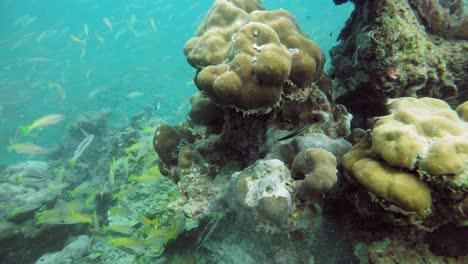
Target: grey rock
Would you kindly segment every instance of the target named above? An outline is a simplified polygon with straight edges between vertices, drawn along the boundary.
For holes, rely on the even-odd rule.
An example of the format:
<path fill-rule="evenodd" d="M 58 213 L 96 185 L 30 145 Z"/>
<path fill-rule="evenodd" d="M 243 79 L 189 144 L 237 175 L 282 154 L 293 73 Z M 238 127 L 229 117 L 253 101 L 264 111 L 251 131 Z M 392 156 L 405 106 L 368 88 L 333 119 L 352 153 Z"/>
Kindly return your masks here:
<path fill-rule="evenodd" d="M 82 236 L 77 237 L 74 241 L 68 244 L 62 251 L 51 253 L 47 253 L 40 257 L 35 263 L 38 264 L 70 264 L 79 259 L 88 253 L 88 246 L 90 242 L 90 238 L 84 235 L 80 235 Z"/>
<path fill-rule="evenodd" d="M 234 174 L 232 179 L 229 197 L 231 197 L 231 204 L 234 210 L 241 212 L 247 218 L 264 220 L 281 225 L 285 223 L 289 215 L 293 212 L 295 207 L 293 201 L 294 195 L 294 191 L 291 187 L 293 183 L 289 170 L 280 160 L 275 159 L 273 160 L 258 160 L 256 163 L 242 171 Z"/>
<path fill-rule="evenodd" d="M 266 155 L 265 159 L 278 159 L 282 161 L 290 168 L 295 156 L 300 152 L 306 149 L 311 148 L 320 148 L 326 150 L 330 152 L 336 157 L 338 164 L 340 163 L 342 158 L 345 153 L 349 151 L 352 146 L 349 142 L 343 139 L 332 139 L 325 135 L 320 133 L 314 133 L 303 136 L 297 136 L 291 139 L 283 141 L 278 142 L 272 147 L 270 152 Z"/>

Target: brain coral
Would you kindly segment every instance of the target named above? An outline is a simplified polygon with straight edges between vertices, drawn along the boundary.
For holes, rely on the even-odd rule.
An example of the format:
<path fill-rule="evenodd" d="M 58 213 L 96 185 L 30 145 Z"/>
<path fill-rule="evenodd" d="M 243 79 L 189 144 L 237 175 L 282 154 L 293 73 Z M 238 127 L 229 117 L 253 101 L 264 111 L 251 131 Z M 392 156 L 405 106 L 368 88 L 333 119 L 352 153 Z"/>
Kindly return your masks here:
<path fill-rule="evenodd" d="M 460 119 L 457 113 L 450 108 L 445 102 L 437 99 L 429 98 L 416 99 L 412 98 L 389 99 L 389 109 L 392 114 L 379 118 L 374 125 L 372 135 L 372 150 L 390 165 L 401 168 L 414 169 L 418 161 L 422 169 L 432 175 L 441 175 L 446 174 L 457 175 L 468 169 L 468 124 Z"/>
<path fill-rule="evenodd" d="M 419 213 L 425 220 L 418 223 L 433 228 L 448 222 L 461 222 L 466 220 L 466 216 L 460 213 L 464 198 L 468 189 L 468 123 L 464 121 L 443 101 L 431 98 L 400 98 L 389 100 L 388 104 L 390 115 L 377 117 L 370 136 L 366 136 L 343 157 L 343 167 L 351 175 L 377 199 L 373 199 L 386 209 L 394 212 Z"/>
<path fill-rule="evenodd" d="M 233 107 L 246 113 L 252 112 L 256 113 L 269 112 L 271 108 L 279 103 L 283 89 L 283 84 L 287 82 L 294 87 L 304 87 L 309 85 L 321 76 L 325 58 L 317 45 L 306 37 L 291 14 L 284 10 L 268 11 L 260 11 L 264 7 L 257 1 L 239 1 L 216 0 L 203 22 L 193 37 L 185 44 L 184 51 L 188 61 L 191 65 L 199 70 L 196 79 L 197 87 L 204 92 L 218 104 Z"/>
<path fill-rule="evenodd" d="M 459 114 L 460 118 L 466 122 L 468 122 L 468 101 L 465 102 L 459 105 L 456 109 L 457 113 Z"/>
<path fill-rule="evenodd" d="M 299 198 L 303 200 L 312 200 L 315 195 L 329 191 L 337 181 L 337 170 L 336 168 L 337 164 L 335 156 L 332 153 L 320 148 L 309 148 L 298 153 L 294 159 L 291 170 L 292 175 L 296 180 L 296 186 Z"/>

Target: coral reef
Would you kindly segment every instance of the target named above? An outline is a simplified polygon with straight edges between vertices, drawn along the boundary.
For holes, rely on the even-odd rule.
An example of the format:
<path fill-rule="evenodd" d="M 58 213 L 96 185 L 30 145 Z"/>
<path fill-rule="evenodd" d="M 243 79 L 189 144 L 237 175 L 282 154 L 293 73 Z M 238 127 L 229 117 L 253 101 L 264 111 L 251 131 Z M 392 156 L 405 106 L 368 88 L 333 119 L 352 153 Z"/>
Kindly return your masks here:
<path fill-rule="evenodd" d="M 468 101 L 464 102 L 464 103 L 459 105 L 456 109 L 457 112 L 460 117 L 463 121 L 468 122 Z"/>
<path fill-rule="evenodd" d="M 52 230 L 47 226 L 39 225 L 35 218 L 41 210 L 55 203 L 66 189 L 69 184 L 64 181 L 64 176 L 63 171 L 51 169 L 48 163 L 41 161 L 28 161 L 9 166 L 0 174 L 0 185 L 2 189 L 0 196 L 1 205 L 0 214 L 0 262 L 5 263 L 31 262 L 35 258 L 39 257 L 47 249 L 53 248 L 57 245 L 57 241 L 66 236 L 75 234 L 80 229 L 70 230 L 66 230 L 58 228 Z M 50 236 L 48 232 L 53 232 L 54 236 Z"/>
<path fill-rule="evenodd" d="M 464 1 L 462 0 L 449 1 L 445 0 L 412 0 L 411 3 L 413 7 L 417 10 L 419 15 L 423 20 L 426 26 L 431 33 L 440 35 L 447 38 L 456 38 L 468 40 L 468 19 L 464 13 Z"/>
<path fill-rule="evenodd" d="M 306 38 L 293 17 L 285 10 L 265 11 L 258 1 L 253 9 L 244 9 L 243 1 L 232 2 L 223 0 L 217 0 L 214 4 L 193 37 L 185 44 L 184 51 L 188 62 L 194 67 L 198 69 L 196 80 L 197 87 L 208 95 L 215 103 L 235 108 L 246 113 L 268 113 L 280 102 L 285 82 L 289 87 L 300 88 L 307 87 L 313 82 L 320 78 L 325 60 L 323 54 L 315 43 Z"/>
<path fill-rule="evenodd" d="M 112 112 L 110 109 L 102 109 L 101 111 L 84 113 L 78 116 L 74 121 L 74 122 L 67 127 L 69 134 L 76 137 L 81 137 L 83 130 L 91 134 L 99 136 L 106 132 L 107 122 L 108 118 Z"/>
<path fill-rule="evenodd" d="M 378 118 L 373 127 L 372 138 L 372 150 L 390 165 L 401 168 L 414 169 L 416 161 L 420 162 L 421 169 L 432 175 L 454 175 L 459 178 L 464 170 L 468 169 L 465 164 L 468 157 L 468 124 L 460 119 L 457 114 L 443 101 L 430 98 L 417 99 L 413 98 L 400 98 L 389 100 L 388 105 L 391 115 Z"/>
<path fill-rule="evenodd" d="M 163 162 L 168 165 L 173 165 L 177 163 L 177 148 L 182 141 L 188 142 L 189 143 L 193 142 L 193 136 L 190 131 L 182 126 L 173 127 L 166 124 L 162 124 L 156 129 L 153 142 L 153 146 L 156 151 Z"/>
<path fill-rule="evenodd" d="M 65 171 L 65 176 L 69 181 L 69 183 L 78 184 L 83 182 L 89 180 L 90 175 L 94 175 L 93 180 L 97 186 L 97 182 L 105 178 L 102 168 L 108 167 L 109 163 L 109 158 L 103 158 L 111 155 L 115 155 L 115 149 L 119 148 L 119 151 L 123 151 L 118 142 L 114 142 L 115 145 L 111 145 L 110 142 L 106 142 L 111 131 L 108 126 L 107 122 L 111 112 L 109 109 L 104 109 L 97 112 L 84 113 L 75 118 L 67 127 L 67 134 L 61 139 L 59 143 L 49 150 L 47 157 L 50 163 L 50 167 L 57 168 L 64 167 Z M 93 139 L 80 159 L 70 162 L 75 152 L 82 141 L 90 135 L 93 135 Z M 119 132 L 114 137 L 118 137 Z M 135 137 L 135 133 L 131 136 Z"/>
<path fill-rule="evenodd" d="M 291 168 L 291 172 L 294 179 L 298 197 L 303 200 L 312 200 L 312 197 L 323 193 L 331 189 L 337 181 L 337 162 L 335 156 L 331 153 L 325 150 L 317 148 L 309 148 L 298 153 L 294 159 Z"/>
<path fill-rule="evenodd" d="M 431 204 L 431 193 L 429 188 L 426 184 L 410 173 L 402 172 L 398 170 L 374 160 L 365 158 L 358 161 L 352 165 L 353 174 L 359 182 L 373 194 L 378 196 L 396 205 L 403 210 L 421 213 L 427 210 L 430 210 Z"/>
<path fill-rule="evenodd" d="M 205 95 L 199 92 L 193 95 L 190 100 L 191 106 L 188 116 L 189 116 L 191 121 L 197 124 L 208 125 L 215 123 L 222 123 L 224 120 L 224 113 L 222 109 L 215 104 Z"/>
<path fill-rule="evenodd" d="M 53 253 L 47 253 L 43 256 L 38 259 L 35 263 L 38 264 L 50 264 L 59 263 L 70 264 L 76 262 L 74 261 L 79 261 L 80 258 L 88 254 L 88 248 L 90 241 L 90 237 L 83 235 L 79 236 L 74 241 L 65 246 L 62 251 L 57 252 Z"/>
<path fill-rule="evenodd" d="M 58 258 L 63 258 L 61 262 L 68 263 L 69 257 L 62 252 L 47 255 L 40 259 L 44 252 L 55 252 L 60 251 L 69 237 L 85 234 L 92 238 L 86 245 L 87 254 L 73 259 L 73 262 L 88 263 L 100 258 L 102 263 L 111 263 L 112 257 L 117 256 L 129 263 L 135 260 L 135 255 L 125 253 L 138 248 L 117 244 L 123 240 L 144 241 L 154 247 L 148 254 L 161 254 L 167 244 L 173 240 L 186 226 L 183 216 L 175 214 L 169 207 L 170 203 L 177 199 L 178 192 L 173 182 L 161 176 L 156 162 L 160 158 L 153 152 L 152 137 L 160 119 L 148 116 L 131 118 L 137 121 L 122 127 L 107 127 L 105 113 L 90 116 L 80 116 L 69 127 L 68 133 L 47 157 L 47 162 L 34 162 L 20 163 L 5 169 L 1 175 L 1 183 L 5 188 L 0 214 L 4 220 L 0 221 L 0 243 L 1 247 L 0 262 L 5 263 L 30 263 L 36 261 L 54 261 Z M 84 154 L 73 163 L 68 162 L 87 133 L 79 126 L 85 126 L 96 135 Z M 141 216 L 153 219 L 147 225 Z M 116 238 L 108 241 L 106 236 Z M 102 246 L 108 250 L 99 250 Z M 178 224 L 173 225 L 175 219 Z"/>
<path fill-rule="evenodd" d="M 1 194 L 2 208 L 0 211 L 0 217 L 8 221 L 12 221 L 17 223 L 21 223 L 29 219 L 33 212 L 45 205 L 54 201 L 62 190 L 66 185 L 62 185 L 62 180 L 49 171 L 48 163 L 39 161 L 29 161 L 7 167 L 0 176 L 2 192 Z"/>
<path fill-rule="evenodd" d="M 421 2 L 436 4 L 438 12 L 424 11 L 427 15 L 435 15 L 441 10 L 439 4 L 447 1 L 429 1 L 383 0 L 385 1 L 355 1 L 356 8 L 339 37 L 341 43 L 331 50 L 332 66 L 330 75 L 334 82 L 333 95 L 337 103 L 344 104 L 355 117 L 353 121 L 354 125 L 364 127 L 366 118 L 385 114 L 385 103 L 387 98 L 393 98 L 405 96 L 418 97 L 432 97 L 444 99 L 460 97 L 468 89 L 466 73 L 467 69 L 466 55 L 467 49 L 466 40 L 445 40 L 436 35 L 429 33 L 419 19 L 417 7 L 409 3 Z M 455 100 L 455 105 L 464 101 Z M 428 19 L 437 23 L 433 18 Z M 450 23 L 447 19 L 441 20 Z"/>
<path fill-rule="evenodd" d="M 185 223 L 183 217 L 176 216 L 169 207 L 170 203 L 175 201 L 179 194 L 176 186 L 168 179 L 160 175 L 150 178 L 142 179 L 132 184 L 122 187 L 121 194 L 114 196 L 115 203 L 111 209 L 107 212 L 108 226 L 103 228 L 114 234 L 116 239 L 124 235 L 136 244 L 141 246 L 132 248 L 131 245 L 121 245 L 103 240 L 97 240 L 92 246 L 94 255 L 104 254 L 105 258 L 101 258 L 102 263 L 112 263 L 114 257 L 119 256 L 125 257 L 126 253 L 122 251 L 115 251 L 116 247 L 118 248 L 132 250 L 138 255 L 146 256 L 147 258 L 156 257 L 162 254 L 167 243 L 174 238 L 185 229 Z"/>
<path fill-rule="evenodd" d="M 210 215 L 210 211 L 204 210 L 214 197 L 222 196 L 223 186 L 228 183 L 236 184 L 229 180 L 233 173 L 255 164 L 277 145 L 285 145 L 287 142 L 276 142 L 280 134 L 304 126 L 309 126 L 304 135 L 324 133 L 332 138 L 349 135 L 351 117 L 344 107 L 331 103 L 331 82 L 323 72 L 324 56 L 316 44 L 306 37 L 291 14 L 283 10 L 265 11 L 259 1 L 234 1 L 216 0 L 192 39 L 185 44 L 184 51 L 188 62 L 197 70 L 195 80 L 200 92 L 191 98 L 190 121 L 174 126 L 162 125 L 155 131 L 154 148 L 160 157 L 159 166 L 163 174 L 174 180 L 178 185 L 181 193 L 180 208 L 185 214 L 205 217 Z M 256 202 L 261 205 L 259 211 L 270 218 L 278 218 L 278 214 L 270 211 L 279 202 L 269 197 Z M 181 129 L 190 130 L 194 140 L 181 140 L 178 134 Z M 280 157 L 286 164 L 285 168 L 287 172 L 299 150 L 287 157 Z M 294 195 L 290 195 L 287 212 L 291 213 Z M 344 153 L 343 147 L 335 147 L 337 152 Z M 284 223 L 287 216 L 277 222 Z M 328 148 L 328 142 L 321 145 Z M 331 166 L 336 171 L 336 164 Z M 284 199 L 279 203 L 284 204 Z"/>
<path fill-rule="evenodd" d="M 443 101 L 431 98 L 400 98 L 389 100 L 389 115 L 376 118 L 370 136 L 366 136 L 344 156 L 343 165 L 346 171 L 355 177 L 350 182 L 357 181 L 368 190 L 372 200 L 388 211 L 390 215 L 394 214 L 394 223 L 407 224 L 412 224 L 427 230 L 433 230 L 446 223 L 461 223 L 466 220 L 466 216 L 461 209 L 468 186 L 468 123 L 460 120 L 457 114 Z M 372 209 L 368 210 L 364 209 L 367 213 L 371 213 Z"/>
<path fill-rule="evenodd" d="M 192 96 L 188 122 L 172 125 L 162 124 L 156 130 L 153 141 L 154 149 L 160 158 L 158 162 L 161 173 L 177 184 L 180 196 L 169 205 L 171 209 L 185 217 L 187 233 L 183 233 L 184 239 L 173 242 L 180 246 L 196 239 L 197 249 L 216 254 L 205 261 L 235 261 L 235 255 L 217 254 L 222 250 L 241 253 L 245 260 L 260 261 L 271 252 L 266 249 L 256 253 L 257 242 L 245 243 L 252 238 L 252 231 L 261 234 L 263 242 L 272 241 L 276 249 L 290 251 L 282 239 L 286 234 L 293 234 L 291 239 L 299 247 L 286 254 L 295 260 L 314 259 L 304 248 L 319 247 L 313 239 L 323 223 L 321 204 L 330 189 L 338 180 L 337 167 L 343 156 L 352 145 L 340 138 L 350 134 L 351 116 L 345 107 L 332 103 L 332 83 L 323 71 L 324 57 L 317 45 L 305 37 L 293 17 L 285 10 L 265 11 L 258 1 L 234 1 L 216 0 L 192 39 L 185 44 L 184 51 L 188 62 L 197 69 L 195 79 L 199 92 Z M 224 242 L 219 246 L 210 241 L 219 239 L 219 228 L 231 229 L 230 241 L 243 240 L 242 244 L 229 245 Z M 308 178 L 295 180 L 289 172 L 294 169 L 297 175 L 303 173 Z M 286 140 L 277 140 L 297 130 L 302 134 Z M 298 155 L 302 151 L 313 151 L 313 155 L 305 157 Z M 197 256 L 197 260 L 206 257 L 205 253 Z M 318 166 L 310 166 L 310 158 Z M 295 194 L 300 191 L 300 200 Z M 293 165 L 296 155 L 298 161 Z M 306 245 L 300 246 L 306 240 Z"/>
<path fill-rule="evenodd" d="M 253 171 L 264 167 L 262 162 L 273 162 L 269 152 L 283 145 L 290 153 L 279 150 L 284 155 L 277 155 L 283 167 L 283 172 L 288 174 L 295 156 L 302 150 L 313 146 L 329 150 L 340 158 L 350 148 L 350 144 L 339 140 L 335 143 L 332 139 L 349 135 L 351 117 L 344 107 L 331 102 L 331 81 L 323 72 L 325 57 L 316 44 L 305 36 L 292 15 L 283 10 L 265 11 L 259 1 L 236 1 L 216 0 L 194 36 L 184 45 L 184 53 L 189 64 L 197 69 L 195 81 L 200 92 L 191 97 L 190 121 L 173 126 L 161 125 L 156 131 L 152 145 L 160 158 L 159 165 L 162 173 L 177 183 L 181 196 L 172 206 L 187 216 L 198 219 L 212 218 L 215 210 L 223 203 L 232 203 L 223 193 L 225 185 L 236 186 L 238 180 L 233 180 L 231 175 L 242 175 L 240 182 L 248 181 Z M 249 204 L 255 204 L 256 217 L 264 219 L 264 223 L 274 229 L 278 226 L 284 226 L 295 207 L 294 180 L 289 176 L 288 180 L 280 177 L 277 185 L 288 189 L 289 196 L 270 195 Z M 289 141 L 277 142 L 280 135 L 307 125 L 304 136 L 315 135 L 303 140 L 298 146 L 288 146 Z M 336 171 L 337 164 L 330 161 L 329 171 Z M 190 137 L 181 136 L 181 131 L 187 131 Z M 330 188 L 336 180 L 336 175 L 328 184 Z M 251 182 L 264 182 L 252 176 Z M 276 177 L 264 175 L 268 181 Z M 317 139 L 322 140 L 318 145 L 312 142 Z M 267 161 L 258 161 L 267 156 Z M 283 211 L 277 209 L 280 204 Z M 298 136 L 293 141 L 300 140 Z"/>
<path fill-rule="evenodd" d="M 467 50 L 460 37 L 462 13 L 456 0 L 452 5 L 447 1 L 355 0 L 356 10 L 341 35 L 342 42 L 333 51 L 332 81 L 323 70 L 325 59 L 317 45 L 306 37 L 291 14 L 284 10 L 265 11 L 260 1 L 234 0 L 216 0 L 192 38 L 184 45 L 184 53 L 189 64 L 195 68 L 195 82 L 199 91 L 191 97 L 187 120 L 176 124 L 162 124 L 148 106 L 121 127 L 107 127 L 108 111 L 82 115 L 69 126 L 68 134 L 47 157 L 49 163 L 29 163 L 7 168 L 0 179 L 7 190 L 0 198 L 2 205 L 16 206 L 16 210 L 0 208 L 0 242 L 4 243 L 19 234 L 26 238 L 43 239 L 49 230 L 57 230 L 56 242 L 42 258 L 36 251 L 27 258 L 39 262 L 128 263 L 262 263 L 269 259 L 276 263 L 343 263 L 388 261 L 398 263 L 400 255 L 422 262 L 445 260 L 436 256 L 459 257 L 466 253 L 461 244 L 467 221 L 468 147 L 467 103 L 457 102 L 456 112 L 447 103 L 433 98 L 396 98 L 384 103 L 388 97 L 413 96 L 430 96 L 460 100 L 465 88 L 465 58 L 456 55 Z M 66 161 L 89 133 L 95 137 L 86 154 L 72 164 Z M 352 128 L 352 116 L 345 107 L 335 102 L 347 103 L 354 112 L 354 125 L 360 125 L 371 115 L 370 129 Z M 78 239 L 80 247 L 70 243 L 61 252 L 67 237 L 76 236 L 76 232 L 87 235 Z M 370 105 L 375 105 L 371 113 L 364 110 Z M 424 15 L 434 16 L 445 21 L 433 20 Z M 8 253 L 11 260 L 20 253 Z"/>
<path fill-rule="evenodd" d="M 267 144 L 269 151 L 265 158 L 272 159 L 279 159 L 285 163 L 288 167 L 292 166 L 294 158 L 301 152 L 311 148 L 319 148 L 332 153 L 336 159 L 338 164 L 340 163 L 344 154 L 350 150 L 351 144 L 345 140 L 340 138 L 336 139 L 332 139 L 321 133 L 312 133 L 302 136 L 297 136 L 289 140 L 282 141 L 280 142 L 272 141 Z M 276 136 L 276 133 L 270 136 L 274 140 Z"/>
<path fill-rule="evenodd" d="M 293 187 L 293 180 L 287 167 L 280 160 L 261 160 L 239 173 L 234 173 L 232 183 L 232 193 L 227 194 L 236 197 L 233 210 L 238 212 L 242 218 L 249 222 L 255 222 L 259 223 L 267 221 L 273 222 L 279 225 L 285 225 L 288 218 L 296 208 L 293 202 L 295 194 Z"/>
<path fill-rule="evenodd" d="M 429 251 L 427 247 L 419 246 L 416 250 L 412 251 L 407 250 L 407 245 L 401 242 L 393 241 L 387 237 L 380 241 L 375 241 L 371 243 L 358 243 L 354 249 L 354 255 L 359 259 L 360 263 L 398 263 L 402 261 L 405 262 L 411 259 L 411 263 L 416 263 L 420 264 L 427 263 L 447 263 L 446 257 L 436 256 Z"/>

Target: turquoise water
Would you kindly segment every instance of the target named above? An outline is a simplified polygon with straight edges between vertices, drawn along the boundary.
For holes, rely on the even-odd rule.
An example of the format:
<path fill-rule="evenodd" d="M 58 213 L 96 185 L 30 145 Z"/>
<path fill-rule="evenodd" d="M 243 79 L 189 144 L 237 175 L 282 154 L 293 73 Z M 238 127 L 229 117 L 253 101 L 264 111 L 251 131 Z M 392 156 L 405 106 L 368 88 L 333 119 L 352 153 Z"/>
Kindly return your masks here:
<path fill-rule="evenodd" d="M 465 81 L 466 23 L 466 1 L 430 0 L 353 1 L 336 7 L 333 0 L 261 0 L 267 11 L 283 8 L 291 13 L 306 36 L 316 42 L 327 58 L 321 77 L 322 57 L 311 43 L 303 42 L 283 12 L 250 15 L 265 25 L 241 18 L 256 0 L 163 1 L 159 0 L 1 0 L 0 5 L 0 263 L 160 264 L 227 263 L 234 264 L 285 263 L 467 263 L 466 246 L 468 203 L 468 177 L 465 151 L 468 112 Z M 239 31 L 221 32 L 218 23 L 225 21 L 243 26 Z M 234 21 L 227 11 L 240 12 Z M 218 44 L 229 43 L 233 47 L 225 50 Z M 336 40 L 343 28 L 342 40 Z"/>
<path fill-rule="evenodd" d="M 0 144 L 0 163 L 9 164 L 32 158 L 21 154 L 9 153 L 4 149 L 9 145 L 9 139 L 32 142 L 45 148 L 52 148 L 64 135 L 68 124 L 81 113 L 108 108 L 112 110 L 111 123 L 118 126 L 124 124 L 126 119 L 142 111 L 145 105 L 154 105 L 157 99 L 161 104 L 157 114 L 163 117 L 169 117 L 168 122 L 175 123 L 183 119 L 188 108 L 188 98 L 197 90 L 192 81 L 194 70 L 188 65 L 182 52 L 183 45 L 193 34 L 213 1 L 123 1 L 119 0 L 95 1 L 65 1 L 48 1 L 5 0 L 0 2 Z M 296 18 L 301 28 L 312 40 L 316 41 L 325 53 L 335 44 L 337 36 L 353 8 L 352 4 L 335 6 L 331 0 L 308 1 L 278 1 L 268 0 L 262 2 L 268 10 L 282 8 L 291 12 Z M 63 113 L 66 117 L 63 122 L 34 132 L 28 139 L 19 138 L 16 131 L 18 126 L 28 125 L 44 115 Z M 84 57 L 80 47 L 69 40 L 70 34 L 87 40 Z M 61 84 L 67 97 L 63 102 L 55 89 L 47 87 L 49 81 Z M 111 21 L 113 29 L 112 33 L 102 21 L 106 17 Z M 131 33 L 126 25 L 134 17 L 133 27 L 137 34 Z M 155 33 L 149 22 L 152 17 L 157 28 Z M 96 33 L 105 40 L 101 45 L 94 35 Z M 85 23 L 88 27 L 88 37 L 84 32 Z"/>
<path fill-rule="evenodd" d="M 81 0 L 2 0 L 0 7 L 0 190 L 0 263 L 69 263 L 61 261 L 42 262 L 45 253 L 60 252 L 72 237 L 80 237 L 83 258 L 72 263 L 193 263 L 196 254 L 198 263 L 209 263 L 223 254 L 225 244 L 215 242 L 223 237 L 226 226 L 233 235 L 244 228 L 242 220 L 231 226 L 235 218 L 223 199 L 215 200 L 232 173 L 243 169 L 240 164 L 226 165 L 213 182 L 210 178 L 218 165 L 204 164 L 192 184 L 179 183 L 164 173 L 163 155 L 155 153 L 152 145 L 155 128 L 162 123 L 177 124 L 187 119 L 191 96 L 198 91 L 193 82 L 195 71 L 187 62 L 182 50 L 202 22 L 213 1 Z M 331 0 L 304 1 L 264 0 L 266 10 L 282 8 L 291 12 L 306 35 L 318 44 L 329 60 L 328 52 L 337 42 L 337 36 L 353 9 L 353 4 L 335 6 Z M 78 136 L 77 118 L 86 113 L 111 112 L 107 128 Z M 318 249 L 324 243 L 334 243 L 333 227 L 326 227 L 320 233 L 330 235 L 330 241 L 315 239 L 319 235 L 307 230 L 312 244 L 306 245 L 288 234 L 287 243 L 299 255 L 313 247 Z M 19 128 L 51 114 L 65 115 L 64 120 L 34 130 L 28 135 L 23 135 Z M 50 155 L 21 153 L 6 149 L 16 143 L 33 143 L 49 151 Z M 329 248 L 313 254 L 322 259 L 338 254 L 343 246 Z M 237 242 L 248 246 L 251 241 L 236 241 L 228 255 L 237 259 Z M 143 124 L 132 123 L 134 117 L 149 110 L 153 115 L 139 119 Z M 209 217 L 201 218 L 207 202 L 212 199 L 213 203 Z M 265 255 L 269 255 L 268 237 L 256 241 L 265 246 Z M 205 137 L 196 127 L 192 136 Z M 321 225 L 319 218 L 310 221 L 310 225 Z M 113 226 L 124 230 L 104 230 Z M 279 263 L 286 258 L 278 255 Z M 131 239 L 124 243 L 118 239 Z"/>

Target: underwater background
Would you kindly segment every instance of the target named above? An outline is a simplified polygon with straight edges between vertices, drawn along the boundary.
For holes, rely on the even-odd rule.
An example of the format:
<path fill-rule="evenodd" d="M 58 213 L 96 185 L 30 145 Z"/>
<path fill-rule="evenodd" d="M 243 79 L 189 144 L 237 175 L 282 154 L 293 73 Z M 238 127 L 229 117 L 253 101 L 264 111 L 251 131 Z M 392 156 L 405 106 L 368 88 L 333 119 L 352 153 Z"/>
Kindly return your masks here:
<path fill-rule="evenodd" d="M 0 139 L 0 145 L 4 147 L 0 153 L 1 164 L 9 164 L 29 158 L 5 151 L 10 139 L 14 139 L 17 127 L 29 124 L 40 117 L 50 114 L 65 114 L 66 120 L 34 135 L 34 143 L 47 148 L 52 147 L 64 134 L 65 127 L 80 113 L 108 108 L 112 110 L 111 123 L 117 125 L 125 123 L 125 116 L 130 117 L 142 111 L 144 105 L 160 104 L 156 114 L 164 118 L 171 124 L 183 120 L 189 107 L 188 98 L 197 90 L 192 81 L 193 70 L 187 63 L 182 51 L 183 46 L 197 28 L 212 3 L 208 1 L 78 1 L 6 1 L 0 3 L 1 56 Z M 283 8 L 293 13 L 304 31 L 325 51 L 335 44 L 339 32 L 352 10 L 352 4 L 336 7 L 330 0 L 309 1 L 265 1 L 265 6 L 269 9 Z M 85 55 L 81 55 L 81 48 L 69 40 L 70 34 L 86 40 Z M 48 82 L 58 82 L 66 92 L 66 99 L 62 101 L 56 90 L 48 87 Z M 136 34 L 129 31 L 127 24 L 133 14 L 136 19 L 133 24 Z M 112 33 L 102 21 L 107 16 L 114 27 Z M 149 22 L 150 17 L 154 19 L 157 31 L 153 30 Z M 104 39 L 103 45 L 96 39 L 95 32 Z M 86 37 L 83 28 L 86 23 L 89 29 Z"/>
<path fill-rule="evenodd" d="M 0 263 L 94 263 L 113 264 L 136 263 L 178 264 L 209 263 L 234 264 L 274 263 L 326 264 L 369 263 L 468 263 L 468 31 L 467 0 L 213 0 L 209 1 L 115 0 L 1 0 L 0 5 Z"/>

